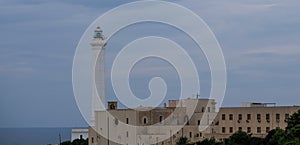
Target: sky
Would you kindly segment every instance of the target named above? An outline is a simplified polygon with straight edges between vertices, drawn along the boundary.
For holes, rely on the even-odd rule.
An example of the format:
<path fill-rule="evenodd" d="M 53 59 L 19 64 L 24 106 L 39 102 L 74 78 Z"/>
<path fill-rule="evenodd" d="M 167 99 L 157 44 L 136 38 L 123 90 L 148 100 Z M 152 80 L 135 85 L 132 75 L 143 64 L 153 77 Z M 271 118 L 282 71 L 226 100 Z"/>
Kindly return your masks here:
<path fill-rule="evenodd" d="M 107 11 L 115 7 L 133 1 L 125 0 L 104 0 L 98 1 L 88 0 L 84 1 L 76 0 L 53 1 L 39 0 L 0 0 L 0 7 L 0 122 L 0 127 L 74 127 L 87 126 L 81 115 L 76 103 L 72 87 L 72 64 L 77 45 L 84 32 L 93 21 Z M 243 102 L 274 102 L 278 105 L 300 105 L 300 75 L 300 40 L 300 22 L 299 11 L 300 2 L 296 0 L 249 0 L 239 1 L 235 0 L 225 1 L 176 0 L 171 1 L 190 9 L 201 17 L 213 31 L 222 48 L 227 68 L 227 89 L 222 106 L 239 106 Z M 169 26 L 153 23 L 133 25 L 122 30 L 107 43 L 106 68 L 110 69 L 114 58 L 122 46 L 142 36 L 157 35 L 169 38 L 184 46 L 196 62 L 201 82 L 201 96 L 205 97 L 209 96 L 210 82 L 210 71 L 204 55 L 200 51 L 198 56 L 193 55 L 194 50 L 197 46 L 192 40 L 178 30 Z M 167 63 L 161 60 L 149 58 L 139 62 L 132 71 L 131 78 L 131 87 L 134 93 L 142 98 L 149 95 L 148 84 L 150 77 L 159 76 L 164 77 L 168 88 L 167 96 L 172 99 L 178 96 L 179 80 L 175 70 Z M 110 100 L 114 100 L 114 93 L 108 81 L 107 94 Z M 195 92 L 191 92 L 191 97 L 195 96 Z"/>

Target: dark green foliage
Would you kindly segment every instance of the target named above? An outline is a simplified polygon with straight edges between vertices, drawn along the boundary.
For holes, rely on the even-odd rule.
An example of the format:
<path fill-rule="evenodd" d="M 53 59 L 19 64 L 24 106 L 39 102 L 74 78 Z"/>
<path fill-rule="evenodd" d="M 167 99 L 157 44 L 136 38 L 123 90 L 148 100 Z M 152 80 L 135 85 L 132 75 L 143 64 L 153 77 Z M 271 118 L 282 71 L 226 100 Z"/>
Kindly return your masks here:
<path fill-rule="evenodd" d="M 251 139 L 249 145 L 263 145 L 264 139 L 263 138 L 255 137 L 251 137 Z"/>
<path fill-rule="evenodd" d="M 250 143 L 251 138 L 251 134 L 247 134 L 246 132 L 239 131 L 235 133 L 229 137 L 226 143 L 226 145 L 249 145 Z"/>
<path fill-rule="evenodd" d="M 61 145 L 88 145 L 88 139 L 84 140 L 86 139 L 75 139 L 73 142 L 67 141 L 61 143 Z"/>
<path fill-rule="evenodd" d="M 187 137 L 180 137 L 176 143 L 176 145 L 188 145 L 189 141 Z"/>
<path fill-rule="evenodd" d="M 223 143 L 218 142 L 213 138 L 209 138 L 211 139 L 204 139 L 204 140 L 200 142 L 196 142 L 196 145 L 220 145 Z"/>

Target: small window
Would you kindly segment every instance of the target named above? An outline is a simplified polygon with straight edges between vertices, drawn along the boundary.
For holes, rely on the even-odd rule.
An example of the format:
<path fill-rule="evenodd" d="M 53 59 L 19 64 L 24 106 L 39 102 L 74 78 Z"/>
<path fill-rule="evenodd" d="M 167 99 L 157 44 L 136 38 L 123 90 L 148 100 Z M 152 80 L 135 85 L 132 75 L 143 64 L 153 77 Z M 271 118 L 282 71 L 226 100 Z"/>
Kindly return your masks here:
<path fill-rule="evenodd" d="M 188 116 L 185 116 L 184 118 L 184 122 L 187 124 L 185 125 L 189 125 L 189 121 Z"/>
<path fill-rule="evenodd" d="M 115 125 L 118 125 L 118 120 L 119 119 L 115 118 Z"/>
<path fill-rule="evenodd" d="M 251 127 L 247 127 L 247 133 L 251 133 Z"/>
<path fill-rule="evenodd" d="M 147 119 L 148 118 L 144 117 L 143 122 L 145 124 L 147 124 Z"/>
<path fill-rule="evenodd" d="M 280 120 L 280 114 L 276 114 L 276 120 Z"/>
<path fill-rule="evenodd" d="M 261 120 L 261 114 L 257 114 L 257 120 Z"/>
<path fill-rule="evenodd" d="M 205 112 L 205 107 L 202 107 L 202 112 Z"/>
<path fill-rule="evenodd" d="M 202 133 L 200 131 L 199 135 L 200 133 L 200 137 L 202 137 Z"/>
<path fill-rule="evenodd" d="M 257 127 L 257 133 L 261 133 L 261 127 Z"/>
<path fill-rule="evenodd" d="M 266 132 L 267 134 L 270 130 L 270 127 L 266 127 Z"/>
<path fill-rule="evenodd" d="M 91 141 L 93 144 L 94 142 L 94 138 L 92 136 Z"/>
<path fill-rule="evenodd" d="M 198 120 L 198 125 L 200 125 L 200 120 Z"/>
<path fill-rule="evenodd" d="M 190 138 L 192 138 L 192 132 L 188 133 L 190 134 Z"/>
<path fill-rule="evenodd" d="M 208 112 L 210 112 L 210 107 L 207 108 Z"/>
<path fill-rule="evenodd" d="M 160 116 L 159 118 L 159 122 L 162 122 L 163 118 L 163 116 Z"/>
<path fill-rule="evenodd" d="M 230 127 L 229 130 L 230 133 L 233 133 L 233 127 Z"/>
<path fill-rule="evenodd" d="M 222 133 L 225 133 L 226 132 L 226 128 L 224 127 L 222 127 Z"/>
<path fill-rule="evenodd" d="M 238 131 L 242 131 L 242 127 L 240 127 L 239 126 Z"/>
<path fill-rule="evenodd" d="M 242 114 L 238 114 L 238 120 L 242 120 Z"/>
<path fill-rule="evenodd" d="M 222 114 L 222 120 L 225 120 L 226 118 L 225 114 Z"/>
<path fill-rule="evenodd" d="M 229 114 L 229 120 L 233 120 L 233 114 Z"/>
<path fill-rule="evenodd" d="M 251 120 L 251 114 L 247 114 L 247 120 Z"/>
<path fill-rule="evenodd" d="M 266 114 L 266 120 L 269 121 L 270 119 L 270 114 L 268 114 L 270 113 Z"/>
<path fill-rule="evenodd" d="M 285 120 L 288 120 L 289 116 L 289 114 L 285 114 Z"/>
<path fill-rule="evenodd" d="M 126 118 L 126 124 L 129 124 L 129 118 Z"/>
<path fill-rule="evenodd" d="M 129 137 L 129 132 L 127 131 L 126 133 L 126 137 Z"/>

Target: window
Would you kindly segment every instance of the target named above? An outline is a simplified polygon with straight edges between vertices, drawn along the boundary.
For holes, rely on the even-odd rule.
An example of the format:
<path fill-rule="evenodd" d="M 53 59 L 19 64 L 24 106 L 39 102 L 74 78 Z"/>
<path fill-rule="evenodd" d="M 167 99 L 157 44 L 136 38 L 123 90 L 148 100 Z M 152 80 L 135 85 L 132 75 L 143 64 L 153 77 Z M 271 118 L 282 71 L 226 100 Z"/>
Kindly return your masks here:
<path fill-rule="evenodd" d="M 229 114 L 229 120 L 233 120 L 233 114 Z"/>
<path fill-rule="evenodd" d="M 94 142 L 94 138 L 92 136 L 91 141 L 93 144 Z"/>
<path fill-rule="evenodd" d="M 247 114 L 247 120 L 251 120 L 251 114 Z"/>
<path fill-rule="evenodd" d="M 261 114 L 257 114 L 257 120 L 261 120 Z"/>
<path fill-rule="evenodd" d="M 268 114 L 270 113 L 266 114 L 266 120 L 269 121 L 270 119 L 270 114 Z"/>
<path fill-rule="evenodd" d="M 126 124 L 129 124 L 129 118 L 126 118 Z"/>
<path fill-rule="evenodd" d="M 266 127 L 266 132 L 267 134 L 270 130 L 270 127 Z"/>
<path fill-rule="evenodd" d="M 247 133 L 251 133 L 251 127 L 247 127 Z"/>
<path fill-rule="evenodd" d="M 239 126 L 238 131 L 242 131 L 242 127 L 240 127 Z"/>
<path fill-rule="evenodd" d="M 160 116 L 159 118 L 159 122 L 162 122 L 163 118 L 163 116 Z"/>
<path fill-rule="evenodd" d="M 205 107 L 202 107 L 202 112 L 206 111 L 205 110 Z"/>
<path fill-rule="evenodd" d="M 145 124 L 147 124 L 147 119 L 148 118 L 144 117 L 143 122 Z"/>
<path fill-rule="evenodd" d="M 118 125 L 119 122 L 117 118 L 115 118 L 114 121 L 115 121 L 115 125 Z"/>
<path fill-rule="evenodd" d="M 222 133 L 225 133 L 226 132 L 226 128 L 224 127 L 222 127 Z"/>
<path fill-rule="evenodd" d="M 200 131 L 200 137 L 202 137 L 202 133 Z"/>
<path fill-rule="evenodd" d="M 127 131 L 126 133 L 126 137 L 129 137 L 129 132 Z"/>
<path fill-rule="evenodd" d="M 210 107 L 206 108 L 208 109 L 208 112 L 210 112 Z"/>
<path fill-rule="evenodd" d="M 198 125 L 200 125 L 200 120 L 198 120 Z"/>
<path fill-rule="evenodd" d="M 222 114 L 222 120 L 225 120 L 226 118 L 225 114 Z"/>
<path fill-rule="evenodd" d="M 261 127 L 257 127 L 257 133 L 261 133 Z"/>
<path fill-rule="evenodd" d="M 184 118 L 184 123 L 185 121 L 186 125 L 189 125 L 189 120 L 187 114 Z"/>
<path fill-rule="evenodd" d="M 289 114 L 285 114 L 285 120 L 287 121 L 289 117 Z"/>
<path fill-rule="evenodd" d="M 229 130 L 230 133 L 233 133 L 233 127 L 230 127 Z"/>
<path fill-rule="evenodd" d="M 190 138 L 192 138 L 192 132 L 190 132 Z"/>
<path fill-rule="evenodd" d="M 276 114 L 276 121 L 279 121 L 280 119 L 280 114 Z"/>
<path fill-rule="evenodd" d="M 238 114 L 238 120 L 242 120 L 242 114 Z"/>

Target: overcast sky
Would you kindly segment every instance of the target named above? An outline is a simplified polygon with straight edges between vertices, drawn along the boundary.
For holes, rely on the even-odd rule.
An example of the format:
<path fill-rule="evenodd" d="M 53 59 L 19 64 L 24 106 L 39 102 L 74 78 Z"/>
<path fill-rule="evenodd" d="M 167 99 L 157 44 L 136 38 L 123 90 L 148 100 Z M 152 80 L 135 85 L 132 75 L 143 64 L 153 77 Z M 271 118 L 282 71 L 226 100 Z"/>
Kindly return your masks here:
<path fill-rule="evenodd" d="M 0 111 L 0 127 L 39 127 L 82 126 L 86 125 L 80 114 L 75 101 L 72 88 L 72 63 L 77 44 L 85 30 L 98 16 L 115 7 L 131 1 L 119 0 L 84 1 L 76 0 L 53 1 L 43 0 L 0 0 Z M 222 1 L 179 0 L 174 2 L 184 6 L 196 13 L 205 21 L 215 34 L 222 48 L 226 62 L 228 79 L 226 95 L 222 106 L 239 106 L 241 102 L 253 101 L 258 102 L 274 102 L 280 105 L 300 105 L 300 40 L 300 23 L 299 10 L 300 2 L 296 0 L 266 0 Z M 142 36 L 157 35 L 170 38 L 187 47 L 190 53 L 196 45 L 179 31 L 171 27 L 160 24 L 140 24 L 131 26 L 119 32 L 117 36 L 111 39 L 107 47 L 107 68 L 109 69 L 114 56 L 121 47 L 133 40 Z M 148 79 L 157 75 L 165 77 L 168 88 L 168 95 L 170 99 L 178 93 L 178 77 L 175 70 L 163 61 L 155 59 L 149 59 L 138 63 L 132 71 L 131 85 L 133 92 L 142 98 L 149 95 L 148 86 Z M 210 80 L 210 73 L 203 55 L 193 56 L 197 64 L 201 82 L 201 96 L 205 97 L 209 96 Z M 110 100 L 115 99 L 112 89 L 108 86 L 107 91 Z M 191 92 L 191 98 L 196 93 Z"/>

